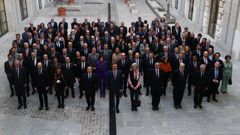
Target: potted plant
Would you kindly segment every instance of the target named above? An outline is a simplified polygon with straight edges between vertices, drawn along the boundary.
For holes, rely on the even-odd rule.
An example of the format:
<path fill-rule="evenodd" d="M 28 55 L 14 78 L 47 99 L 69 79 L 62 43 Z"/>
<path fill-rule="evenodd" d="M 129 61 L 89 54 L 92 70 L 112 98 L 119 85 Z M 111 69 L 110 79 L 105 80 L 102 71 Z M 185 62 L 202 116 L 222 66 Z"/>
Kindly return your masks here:
<path fill-rule="evenodd" d="M 72 4 L 76 1 L 74 0 L 69 0 L 69 3 Z"/>
<path fill-rule="evenodd" d="M 60 8 L 59 6 L 58 9 L 58 15 L 61 16 L 65 16 L 66 14 L 66 7 L 63 7 L 63 0 L 58 0 L 61 4 Z"/>

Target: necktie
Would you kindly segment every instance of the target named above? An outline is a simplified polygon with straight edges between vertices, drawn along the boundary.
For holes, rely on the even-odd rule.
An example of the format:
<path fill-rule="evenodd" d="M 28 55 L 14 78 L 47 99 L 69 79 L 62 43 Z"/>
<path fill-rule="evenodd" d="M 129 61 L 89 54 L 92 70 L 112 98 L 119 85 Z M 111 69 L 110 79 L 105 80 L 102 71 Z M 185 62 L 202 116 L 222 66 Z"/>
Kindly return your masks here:
<path fill-rule="evenodd" d="M 124 59 L 123 61 L 122 59 L 122 65 L 126 64 L 125 63 Z"/>
<path fill-rule="evenodd" d="M 116 80 L 117 76 L 117 72 L 116 71 L 112 71 L 114 72 L 114 80 Z"/>
<path fill-rule="evenodd" d="M 184 72 L 182 70 L 180 73 L 181 75 L 182 80 L 184 77 Z"/>
<path fill-rule="evenodd" d="M 89 72 L 88 74 L 88 78 L 90 79 L 91 78 L 91 74 Z"/>
<path fill-rule="evenodd" d="M 41 69 L 38 70 L 38 71 L 40 75 L 42 74 Z"/>
<path fill-rule="evenodd" d="M 17 76 L 19 79 L 19 68 L 17 68 Z"/>
<path fill-rule="evenodd" d="M 219 70 L 215 69 L 215 79 L 217 79 L 218 75 L 218 71 Z"/>
<path fill-rule="evenodd" d="M 201 72 L 201 79 L 203 76 L 203 72 Z"/>

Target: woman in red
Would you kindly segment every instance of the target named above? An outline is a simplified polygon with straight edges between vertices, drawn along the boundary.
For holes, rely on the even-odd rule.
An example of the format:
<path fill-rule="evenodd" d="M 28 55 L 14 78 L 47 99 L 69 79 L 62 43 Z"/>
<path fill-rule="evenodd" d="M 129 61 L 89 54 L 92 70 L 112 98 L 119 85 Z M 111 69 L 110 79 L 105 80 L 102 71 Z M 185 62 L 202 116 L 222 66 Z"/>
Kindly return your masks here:
<path fill-rule="evenodd" d="M 168 62 L 168 58 L 164 56 L 161 60 L 160 65 L 160 70 L 164 71 L 163 72 L 163 95 L 166 96 L 166 90 L 168 82 L 170 79 L 170 75 L 172 71 L 172 70 L 169 60 Z"/>

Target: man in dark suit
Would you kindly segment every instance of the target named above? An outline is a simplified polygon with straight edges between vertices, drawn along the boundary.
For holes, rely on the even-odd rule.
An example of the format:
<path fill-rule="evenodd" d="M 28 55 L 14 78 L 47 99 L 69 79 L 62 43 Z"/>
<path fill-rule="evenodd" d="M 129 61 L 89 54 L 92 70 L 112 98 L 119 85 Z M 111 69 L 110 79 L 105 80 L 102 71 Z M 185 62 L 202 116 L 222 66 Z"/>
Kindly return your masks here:
<path fill-rule="evenodd" d="M 193 81 L 195 77 L 196 72 L 199 70 L 200 64 L 198 61 L 197 56 L 193 55 L 192 57 L 192 61 L 189 62 L 188 69 L 188 74 L 189 72 L 188 76 L 189 74 L 188 79 L 188 96 L 189 96 L 191 95 L 192 87 L 194 81 Z"/>
<path fill-rule="evenodd" d="M 47 24 L 51 24 L 50 25 L 52 29 L 52 32 L 54 38 L 58 29 L 57 21 L 56 23 L 53 18 L 52 18 L 50 22 Z"/>
<path fill-rule="evenodd" d="M 128 59 L 126 59 L 126 55 L 125 53 L 121 53 L 121 59 L 116 63 L 118 63 L 119 71 L 120 69 L 123 75 L 123 94 L 126 98 L 127 96 L 127 92 L 126 94 L 127 87 L 127 83 L 128 75 L 130 67 L 130 63 Z"/>
<path fill-rule="evenodd" d="M 72 98 L 75 98 L 74 86 L 75 80 L 74 70 L 74 66 L 71 62 L 70 64 L 70 58 L 68 57 L 65 58 L 65 63 L 63 67 L 63 69 L 64 77 L 67 89 L 66 90 L 66 94 L 64 98 L 68 97 L 69 93 L 69 87 L 71 90 Z"/>
<path fill-rule="evenodd" d="M 155 59 L 152 57 L 154 57 L 152 52 L 150 52 L 148 58 L 145 59 L 144 66 L 144 81 L 146 89 L 146 96 L 148 96 L 150 91 L 149 88 L 150 90 L 151 82 L 151 73 L 154 69 Z"/>
<path fill-rule="evenodd" d="M 63 27 L 67 32 L 68 28 L 68 24 L 69 23 L 65 22 L 65 18 L 62 18 L 62 21 L 60 22 L 58 27 L 60 28 L 62 24 L 63 26 Z"/>
<path fill-rule="evenodd" d="M 30 94 L 29 92 L 30 90 L 29 86 L 30 76 L 29 78 L 30 74 L 30 71 L 29 60 L 23 58 L 23 54 L 21 53 L 19 53 L 18 58 L 20 68 L 24 68 L 26 80 L 26 88 L 25 86 L 26 90 L 26 93 L 29 98 Z"/>
<path fill-rule="evenodd" d="M 100 51 L 100 56 L 101 54 L 104 58 L 105 61 L 106 59 L 109 69 L 111 66 L 112 59 L 111 61 L 112 55 L 112 50 L 108 49 L 108 45 L 106 42 L 103 47 L 103 50 Z"/>
<path fill-rule="evenodd" d="M 36 77 L 35 79 L 37 83 L 36 84 L 36 88 L 39 95 L 40 105 L 39 110 L 42 110 L 43 106 L 43 100 L 44 98 L 44 102 L 45 104 L 46 110 L 49 110 L 48 101 L 47 90 L 49 86 L 48 87 L 48 83 L 50 80 L 48 76 L 47 72 L 43 67 L 42 63 L 40 62 L 38 63 L 37 64 L 37 69 L 35 71 L 35 77 Z"/>
<path fill-rule="evenodd" d="M 107 77 L 107 85 L 109 90 L 110 96 L 110 108 L 113 110 L 115 110 L 116 107 L 116 113 L 119 113 L 119 104 L 120 90 L 122 89 L 123 83 L 123 78 L 122 73 L 118 68 L 117 64 L 113 64 L 112 66 L 112 70 L 109 71 Z M 115 97 L 116 99 L 116 105 L 115 102 Z"/>
<path fill-rule="evenodd" d="M 172 76 L 173 92 L 174 105 L 176 109 L 180 108 L 180 109 L 182 108 L 181 104 L 183 97 L 186 84 L 187 75 L 187 71 L 185 69 L 185 65 L 184 63 L 180 63 L 179 68 L 180 69 L 175 70 Z"/>
<path fill-rule="evenodd" d="M 151 81 L 151 85 L 152 101 L 152 110 L 158 110 L 158 106 L 160 102 L 160 98 L 162 94 L 163 90 L 162 76 L 162 72 L 160 70 L 160 66 L 159 62 L 156 62 L 154 65 L 155 68 L 153 70 L 151 74 L 151 78 L 149 78 Z"/>
<path fill-rule="evenodd" d="M 143 68 L 143 62 L 141 58 L 140 59 L 140 55 L 139 52 L 136 52 L 134 56 L 134 59 L 133 59 L 131 64 L 136 63 L 138 66 L 140 74 L 141 72 L 142 74 Z"/>
<path fill-rule="evenodd" d="M 210 45 L 211 42 L 208 38 L 206 41 L 206 44 L 202 46 L 202 51 L 208 51 L 209 48 L 212 48 L 214 54 L 214 46 Z"/>
<path fill-rule="evenodd" d="M 212 67 L 212 62 L 209 58 L 208 55 L 209 55 L 207 51 L 204 51 L 203 53 L 203 57 L 198 61 L 202 64 L 205 64 L 206 66 L 206 70 L 208 71 L 212 68 L 211 65 Z"/>
<path fill-rule="evenodd" d="M 98 89 L 98 82 L 97 77 L 95 73 L 93 73 L 93 71 L 92 67 L 87 67 L 87 73 L 84 74 L 83 78 L 85 94 L 87 102 L 87 106 L 88 105 L 86 109 L 87 110 L 89 110 L 91 106 L 91 110 L 93 111 L 95 110 L 94 106 L 95 102 L 95 93 Z"/>
<path fill-rule="evenodd" d="M 177 21 L 173 27 L 172 25 L 172 33 L 176 38 L 178 41 L 181 37 L 181 25 L 180 27 Z"/>
<path fill-rule="evenodd" d="M 78 67 L 77 70 L 78 73 L 77 76 L 79 84 L 79 90 L 80 94 L 79 98 L 82 98 L 84 89 L 83 75 L 87 72 L 87 68 L 89 65 L 86 61 L 86 57 L 85 56 L 81 56 L 81 59 L 77 66 Z"/>
<path fill-rule="evenodd" d="M 218 100 L 216 98 L 216 93 L 217 93 L 220 82 L 222 79 L 222 70 L 220 68 L 220 64 L 219 62 L 215 62 L 214 65 L 215 66 L 211 69 L 210 69 L 209 73 L 210 79 L 209 90 L 208 99 L 207 97 L 207 102 L 210 102 L 210 98 L 212 97 L 213 101 L 218 102 Z"/>
<path fill-rule="evenodd" d="M 7 78 L 9 82 L 11 93 L 10 97 L 12 97 L 14 95 L 14 91 L 12 79 L 12 70 L 14 70 L 14 62 L 11 54 L 8 54 L 8 59 L 4 64 L 4 70 L 7 76 Z"/>
<path fill-rule="evenodd" d="M 38 59 L 35 52 L 32 52 L 31 55 L 31 59 L 29 60 L 30 72 L 31 81 L 32 87 L 33 90 L 31 94 L 34 95 L 36 91 L 36 82 L 37 84 L 35 71 L 37 68 L 37 63 L 40 62 L 40 59 Z"/>
<path fill-rule="evenodd" d="M 50 96 L 52 93 L 53 81 L 50 80 L 54 79 L 54 76 L 53 63 L 52 61 L 48 59 L 48 55 L 46 54 L 44 54 L 43 57 L 43 62 L 42 60 L 43 66 L 49 76 L 50 81 L 47 82 L 49 87 L 48 88 L 50 89 L 48 89 Z"/>
<path fill-rule="evenodd" d="M 196 109 L 197 107 L 202 108 L 202 105 L 201 105 L 203 97 L 204 91 L 205 93 L 208 87 L 209 77 L 207 72 L 206 71 L 206 65 L 202 64 L 200 66 L 200 71 L 196 72 L 194 78 L 195 89 L 194 94 L 194 108 Z"/>
<path fill-rule="evenodd" d="M 25 110 L 27 106 L 26 105 L 26 97 L 25 88 L 27 84 L 25 83 L 27 83 L 26 78 L 26 74 L 24 68 L 20 67 L 20 64 L 18 60 L 15 60 L 14 64 L 15 68 L 12 72 L 12 78 L 14 89 L 15 87 L 16 94 L 18 97 L 18 102 L 19 104 L 18 109 L 20 109 L 23 105 L 24 107 Z"/>

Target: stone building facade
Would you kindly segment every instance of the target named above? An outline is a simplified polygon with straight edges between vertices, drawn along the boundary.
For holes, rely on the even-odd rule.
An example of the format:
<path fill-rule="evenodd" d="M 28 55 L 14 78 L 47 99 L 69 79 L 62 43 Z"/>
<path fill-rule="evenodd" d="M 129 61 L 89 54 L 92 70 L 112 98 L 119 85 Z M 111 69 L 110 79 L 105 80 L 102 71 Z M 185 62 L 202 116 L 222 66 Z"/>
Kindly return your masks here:
<path fill-rule="evenodd" d="M 38 14 L 42 9 L 53 1 L 54 0 L 0 0 L 0 23 L 0 37 L 7 33 L 8 32 L 13 32 L 17 31 L 20 27 L 20 23 L 21 24 L 28 18 L 30 18 Z"/>
<path fill-rule="evenodd" d="M 234 58 L 240 60 L 240 9 L 239 11 L 240 5 L 240 1 L 238 0 L 168 0 L 171 6 L 171 10 L 175 10 L 181 14 L 183 16 L 190 21 L 192 21 L 192 23 L 197 24 L 197 26 L 204 34 L 208 34 L 217 44 L 217 45 L 227 53 L 232 55 L 233 57 Z"/>

